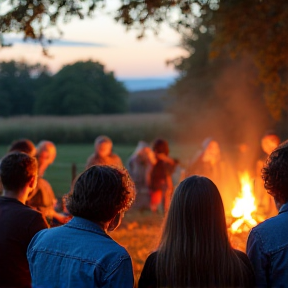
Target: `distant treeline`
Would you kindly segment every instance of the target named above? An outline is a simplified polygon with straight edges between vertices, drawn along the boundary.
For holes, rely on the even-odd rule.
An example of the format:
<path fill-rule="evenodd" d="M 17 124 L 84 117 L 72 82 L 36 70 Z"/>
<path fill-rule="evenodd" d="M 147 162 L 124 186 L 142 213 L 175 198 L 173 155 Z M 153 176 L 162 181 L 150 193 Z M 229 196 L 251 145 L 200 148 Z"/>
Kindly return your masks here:
<path fill-rule="evenodd" d="M 168 93 L 168 89 L 156 89 L 154 90 L 150 90 L 131 92 L 129 95 L 129 112 L 136 113 L 144 113 L 159 112 L 163 112 L 167 109 L 169 101 Z"/>
<path fill-rule="evenodd" d="M 39 64 L 35 65 L 30 65 L 26 63 L 13 61 L 0 63 L 0 116 L 29 115 L 69 115 L 117 113 L 123 113 L 128 111 L 128 92 L 125 88 L 122 83 L 117 81 L 112 72 L 106 72 L 103 65 L 97 62 L 77 62 L 71 65 L 64 66 L 57 74 L 51 75 L 46 67 Z"/>
<path fill-rule="evenodd" d="M 53 75 L 48 71 L 47 67 L 39 64 L 35 65 L 30 65 L 24 62 L 9 61 L 0 63 L 0 116 L 6 117 L 20 115 L 88 115 L 109 114 L 133 112 L 159 112 L 164 110 L 163 101 L 164 90 L 137 92 L 129 94 L 124 85 L 115 78 L 113 72 L 107 72 L 102 64 L 90 61 L 84 62 L 77 62 L 71 65 L 64 66 L 59 72 Z"/>

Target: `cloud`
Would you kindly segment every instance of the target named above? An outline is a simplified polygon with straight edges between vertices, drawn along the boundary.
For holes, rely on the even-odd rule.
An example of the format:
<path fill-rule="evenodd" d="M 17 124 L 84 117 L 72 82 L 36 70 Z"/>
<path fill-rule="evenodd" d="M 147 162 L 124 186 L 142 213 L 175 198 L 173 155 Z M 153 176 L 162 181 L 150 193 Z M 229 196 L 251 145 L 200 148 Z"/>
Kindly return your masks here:
<path fill-rule="evenodd" d="M 49 43 L 46 39 L 44 42 L 44 46 L 47 47 L 100 47 L 107 47 L 107 45 L 103 43 L 98 43 L 81 41 L 62 39 L 55 39 L 50 42 Z M 40 45 L 39 41 L 36 41 L 32 39 L 27 39 L 25 42 L 22 37 L 16 36 L 4 36 L 4 43 L 8 45 L 8 44 L 17 45 Z"/>

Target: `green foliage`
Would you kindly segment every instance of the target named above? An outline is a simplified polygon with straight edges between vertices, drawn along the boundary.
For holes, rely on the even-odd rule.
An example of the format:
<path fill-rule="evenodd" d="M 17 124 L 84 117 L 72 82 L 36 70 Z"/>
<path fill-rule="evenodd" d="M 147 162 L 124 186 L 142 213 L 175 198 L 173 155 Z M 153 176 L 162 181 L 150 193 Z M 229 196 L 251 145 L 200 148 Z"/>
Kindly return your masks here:
<path fill-rule="evenodd" d="M 25 63 L 18 63 L 14 61 L 9 62 L 4 62 L 0 63 L 0 89 L 1 93 L 0 102 L 0 115 L 7 116 L 17 115 L 22 114 L 31 114 L 33 109 L 35 81 L 31 78 L 31 74 L 36 67 L 37 66 L 30 66 Z"/>
<path fill-rule="evenodd" d="M 104 71 L 104 66 L 97 62 L 87 61 L 89 62 L 78 62 L 74 64 L 65 66 L 56 74 L 51 79 L 48 85 L 44 85 L 39 91 L 39 95 L 37 95 L 35 103 L 35 114 L 45 115 L 70 115 L 93 114 L 116 113 L 122 113 L 127 111 L 127 92 L 123 85 L 115 79 L 113 73 L 108 73 Z"/>
<path fill-rule="evenodd" d="M 136 28 L 139 32 L 139 37 L 143 37 L 147 28 L 158 33 L 162 23 L 167 23 L 184 35 L 198 29 L 204 32 L 210 32 L 214 33 L 212 56 L 222 55 L 223 51 L 233 57 L 244 58 L 251 57 L 251 61 L 257 69 L 257 79 L 263 87 L 263 97 L 271 115 L 278 121 L 287 116 L 288 100 L 288 88 L 287 84 L 288 66 L 287 38 L 288 22 L 288 4 L 286 0 L 271 1 L 229 0 L 215 0 L 211 1 L 201 0 L 121 0 L 119 6 L 115 8 L 115 19 L 128 28 Z M 10 9 L 0 17 L 0 29 L 1 33 L 12 32 L 24 32 L 25 36 L 38 40 L 43 43 L 45 29 L 58 24 L 60 19 L 69 20 L 74 16 L 82 18 L 89 16 L 94 11 L 105 4 L 105 0 L 90 1 L 86 0 L 76 1 L 44 1 L 38 0 L 16 1 L 3 0 L 0 6 L 10 4 Z M 1 46 L 5 45 L 0 37 Z"/>
<path fill-rule="evenodd" d="M 262 87 L 255 80 L 257 77 L 257 70 L 254 64 L 249 57 L 232 60 L 228 55 L 223 53 L 214 59 L 209 58 L 213 38 L 209 34 L 198 31 L 197 40 L 192 37 L 184 39 L 183 47 L 190 51 L 190 55 L 186 58 L 181 59 L 177 59 L 174 65 L 180 72 L 180 76 L 176 83 L 172 88 L 170 92 L 173 98 L 171 109 L 177 117 L 177 121 L 181 126 L 181 137 L 200 141 L 208 137 L 213 137 L 223 143 L 248 143 L 252 147 L 258 143 L 265 130 L 272 127 L 273 123 L 270 118 L 262 96 Z M 195 31 L 193 35 L 195 38 Z"/>
<path fill-rule="evenodd" d="M 129 95 L 129 112 L 132 113 L 144 113 L 163 112 L 166 108 L 167 104 L 164 102 L 167 102 L 168 98 L 168 93 L 166 89 L 158 89 L 156 90 L 141 91 L 131 92 Z"/>
<path fill-rule="evenodd" d="M 104 66 L 97 62 L 78 62 L 74 64 L 63 67 L 56 75 L 50 76 L 46 67 L 39 64 L 35 65 L 29 65 L 23 62 L 18 62 L 12 61 L 0 63 L 0 89 L 1 93 L 0 102 L 0 115 L 4 116 L 41 114 L 46 115 L 70 115 L 116 113 L 123 113 L 127 111 L 128 107 L 128 93 L 122 84 L 116 80 L 113 73 L 104 71 Z"/>
<path fill-rule="evenodd" d="M 258 80 L 263 86 L 264 99 L 269 110 L 274 119 L 281 120 L 288 107 L 288 88 L 287 84 L 288 76 L 288 52 L 286 48 L 288 44 L 287 32 L 288 26 L 288 4 L 286 0 L 272 1 L 259 1 L 239 0 L 235 1 L 225 0 L 221 0 L 220 7 L 211 20 L 206 22 L 210 25 L 214 25 L 216 30 L 214 45 L 213 49 L 215 54 L 219 54 L 219 51 L 224 49 L 229 52 L 232 57 L 243 57 L 243 55 L 250 55 L 258 70 Z"/>

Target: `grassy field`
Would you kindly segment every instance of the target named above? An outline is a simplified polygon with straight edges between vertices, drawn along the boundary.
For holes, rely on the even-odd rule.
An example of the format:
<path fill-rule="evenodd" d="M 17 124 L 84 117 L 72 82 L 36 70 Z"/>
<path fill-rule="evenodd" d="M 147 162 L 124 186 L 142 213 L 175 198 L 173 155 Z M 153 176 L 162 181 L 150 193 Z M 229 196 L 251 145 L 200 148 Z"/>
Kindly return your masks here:
<path fill-rule="evenodd" d="M 140 140 L 150 141 L 158 137 L 163 137 L 171 141 L 174 133 L 177 129 L 172 115 L 165 113 L 152 113 L 148 114 L 133 114 L 86 116 L 61 117 L 51 116 L 39 116 L 35 117 L 29 116 L 23 116 L 8 118 L 0 118 L 0 136 L 1 144 L 10 144 L 14 139 L 27 138 L 36 143 L 44 139 L 48 139 L 58 144 L 70 143 L 92 143 L 97 135 L 103 134 L 112 138 L 114 143 L 121 144 L 135 144 Z"/>

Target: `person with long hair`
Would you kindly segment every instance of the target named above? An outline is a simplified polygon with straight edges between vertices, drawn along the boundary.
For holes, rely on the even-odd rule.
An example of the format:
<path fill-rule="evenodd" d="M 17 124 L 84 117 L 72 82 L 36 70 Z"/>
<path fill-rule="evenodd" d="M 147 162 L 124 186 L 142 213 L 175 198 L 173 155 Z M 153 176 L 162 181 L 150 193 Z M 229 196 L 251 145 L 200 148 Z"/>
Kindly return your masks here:
<path fill-rule="evenodd" d="M 226 225 L 224 209 L 221 197 L 217 187 L 211 180 L 205 177 L 193 175 L 187 178 L 181 182 L 174 193 L 164 226 L 158 250 L 150 255 L 146 261 L 139 280 L 139 288 L 170 287 L 253 287 L 255 280 L 252 267 L 246 254 L 232 248 L 229 242 Z"/>

